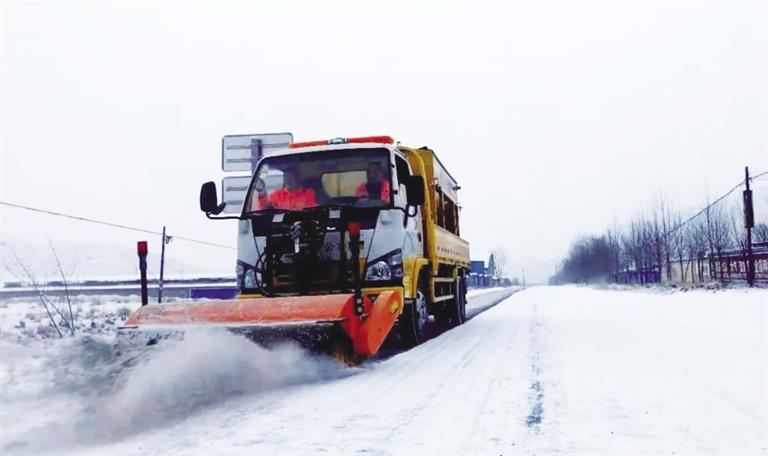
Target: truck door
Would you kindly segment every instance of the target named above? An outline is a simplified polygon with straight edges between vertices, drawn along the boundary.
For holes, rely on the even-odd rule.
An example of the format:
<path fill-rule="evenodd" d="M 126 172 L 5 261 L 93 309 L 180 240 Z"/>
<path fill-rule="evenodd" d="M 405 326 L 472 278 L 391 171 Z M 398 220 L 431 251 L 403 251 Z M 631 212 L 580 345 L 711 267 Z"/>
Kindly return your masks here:
<path fill-rule="evenodd" d="M 414 255 L 423 256 L 423 246 L 422 219 L 421 208 L 416 207 L 416 216 L 407 218 L 405 229 L 405 236 L 403 248 L 403 256 Z M 395 154 L 395 161 L 397 185 L 397 191 L 394 198 L 395 206 L 406 209 L 407 204 L 407 197 L 405 185 L 401 184 L 411 175 L 411 170 L 409 165 L 406 160 L 397 154 Z"/>

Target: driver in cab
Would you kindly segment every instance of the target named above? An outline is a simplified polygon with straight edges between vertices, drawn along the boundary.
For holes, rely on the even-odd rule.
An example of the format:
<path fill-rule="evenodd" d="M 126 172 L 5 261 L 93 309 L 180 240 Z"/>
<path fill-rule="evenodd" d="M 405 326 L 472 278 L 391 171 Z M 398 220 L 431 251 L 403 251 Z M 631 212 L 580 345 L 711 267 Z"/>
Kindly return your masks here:
<path fill-rule="evenodd" d="M 389 202 L 390 198 L 390 185 L 383 168 L 379 162 L 370 162 L 367 168 L 367 181 L 359 185 L 354 195 L 359 198 L 379 199 L 385 202 Z"/>
<path fill-rule="evenodd" d="M 284 171 L 283 178 L 283 187 L 280 188 L 268 194 L 264 192 L 260 192 L 257 198 L 254 199 L 258 210 L 267 208 L 289 210 L 299 210 L 317 206 L 317 202 L 315 190 L 310 187 L 303 187 L 301 184 L 301 178 L 297 168 L 293 167 Z"/>

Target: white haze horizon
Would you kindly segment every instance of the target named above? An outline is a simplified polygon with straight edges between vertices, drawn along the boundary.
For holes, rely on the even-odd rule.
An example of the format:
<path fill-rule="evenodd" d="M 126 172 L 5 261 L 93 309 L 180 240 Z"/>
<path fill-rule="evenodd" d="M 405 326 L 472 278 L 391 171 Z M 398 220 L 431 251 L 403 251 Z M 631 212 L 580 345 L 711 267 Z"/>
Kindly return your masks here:
<path fill-rule="evenodd" d="M 353 3 L 229 4 L 19 3 L 0 4 L 0 201 L 161 231 L 165 224 L 171 234 L 235 246 L 235 222 L 207 220 L 197 207 L 200 183 L 220 180 L 220 140 L 226 134 L 291 131 L 297 141 L 386 134 L 408 146 L 431 146 L 461 186 L 461 234 L 470 242 L 472 258 L 486 260 L 493 249 L 501 248 L 509 259 L 508 275 L 519 276 L 524 268 L 529 281 L 546 281 L 575 238 L 627 222 L 661 195 L 687 216 L 702 207 L 707 196 L 717 197 L 743 178 L 744 165 L 755 173 L 768 170 L 767 6 L 763 3 L 611 3 L 407 4 Z M 0 206 L 0 239 L 5 263 L 12 251 L 34 263 L 48 261 L 48 239 L 67 253 L 65 260 L 84 270 L 104 270 L 125 252 L 120 269 L 131 273 L 136 240 L 148 239 L 153 252 L 160 251 L 159 236 L 121 230 Z M 168 245 L 169 269 L 234 272 L 234 251 L 176 241 Z"/>

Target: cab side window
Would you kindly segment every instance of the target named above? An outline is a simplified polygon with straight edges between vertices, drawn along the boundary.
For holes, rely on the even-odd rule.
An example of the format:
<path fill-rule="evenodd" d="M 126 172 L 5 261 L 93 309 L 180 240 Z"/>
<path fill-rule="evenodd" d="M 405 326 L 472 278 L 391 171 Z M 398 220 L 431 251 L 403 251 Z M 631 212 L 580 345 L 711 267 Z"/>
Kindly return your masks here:
<path fill-rule="evenodd" d="M 409 167 L 406 161 L 401 157 L 396 155 L 395 162 L 398 184 L 398 194 L 402 199 L 403 201 L 407 201 L 406 189 L 404 185 L 408 178 L 411 174 Z"/>

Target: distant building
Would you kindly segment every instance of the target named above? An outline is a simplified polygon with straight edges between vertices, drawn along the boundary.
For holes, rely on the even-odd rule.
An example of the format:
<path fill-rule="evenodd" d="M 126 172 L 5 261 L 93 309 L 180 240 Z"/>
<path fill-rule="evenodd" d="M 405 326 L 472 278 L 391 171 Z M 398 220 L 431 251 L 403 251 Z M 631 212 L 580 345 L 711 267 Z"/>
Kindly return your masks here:
<path fill-rule="evenodd" d="M 492 253 L 489 258 L 487 268 L 484 261 L 476 260 L 471 261 L 470 268 L 470 273 L 468 283 L 468 287 L 479 288 L 501 286 L 509 286 L 513 284 L 513 281 L 508 278 L 501 277 L 498 272 L 496 266 L 496 259 Z"/>
<path fill-rule="evenodd" d="M 489 268 L 485 268 L 485 262 L 480 260 L 472 260 L 470 266 L 470 273 L 468 286 L 474 288 L 481 288 L 493 286 L 495 285 L 495 280 L 492 274 L 489 273 Z M 493 261 L 492 255 L 489 264 Z"/>
<path fill-rule="evenodd" d="M 488 267 L 485 273 L 491 276 L 496 276 L 496 265 L 495 263 L 494 254 L 491 254 L 489 259 L 488 262 Z"/>

